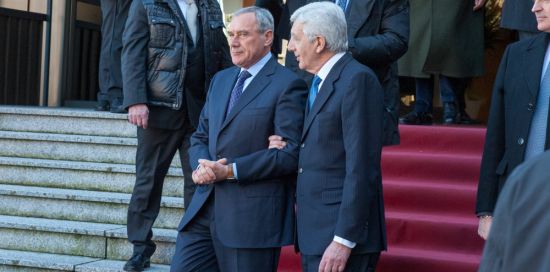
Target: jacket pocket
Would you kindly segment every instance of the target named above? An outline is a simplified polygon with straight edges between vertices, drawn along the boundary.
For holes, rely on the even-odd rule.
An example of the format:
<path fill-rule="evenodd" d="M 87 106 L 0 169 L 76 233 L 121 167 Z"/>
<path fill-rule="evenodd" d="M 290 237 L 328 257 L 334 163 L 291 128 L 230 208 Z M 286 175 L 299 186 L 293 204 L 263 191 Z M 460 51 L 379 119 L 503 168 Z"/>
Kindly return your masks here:
<path fill-rule="evenodd" d="M 149 47 L 154 48 L 170 48 L 174 47 L 175 43 L 176 24 L 174 20 L 172 19 L 156 18 L 152 18 L 150 26 L 150 36 Z"/>
<path fill-rule="evenodd" d="M 342 189 L 330 189 L 328 190 L 324 190 L 321 194 L 321 201 L 325 204 L 337 204 L 341 203 L 342 199 Z"/>

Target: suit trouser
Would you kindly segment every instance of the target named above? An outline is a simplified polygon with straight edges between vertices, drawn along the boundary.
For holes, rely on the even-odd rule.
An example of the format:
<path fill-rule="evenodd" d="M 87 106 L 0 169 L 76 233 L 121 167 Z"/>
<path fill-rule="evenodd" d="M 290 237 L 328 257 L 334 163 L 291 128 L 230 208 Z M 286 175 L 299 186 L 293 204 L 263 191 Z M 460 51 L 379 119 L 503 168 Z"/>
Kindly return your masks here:
<path fill-rule="evenodd" d="M 102 37 L 100 58 L 99 63 L 99 84 L 100 89 L 98 95 L 98 101 L 103 102 L 110 102 L 116 99 L 122 100 L 122 79 L 121 68 L 122 36 L 129 10 L 132 0 L 101 0 L 102 21 L 101 30 Z M 123 102 L 119 101 L 120 105 Z"/>
<path fill-rule="evenodd" d="M 185 181 L 192 184 L 191 171 L 187 150 L 189 146 L 189 139 L 193 131 L 192 127 L 185 125 L 181 129 L 175 130 L 152 128 L 143 129 L 138 127 L 137 131 L 138 145 L 136 155 L 136 180 L 129 206 L 127 222 L 128 239 L 134 246 L 134 254 L 138 253 L 150 256 L 154 253 L 156 246 L 151 240 L 152 236 L 152 226 L 159 213 L 164 179 L 176 152 L 179 148 L 181 162 Z M 194 186 L 192 191 L 186 190 L 185 201 L 188 204 L 194 192 Z"/>
<path fill-rule="evenodd" d="M 463 112 L 465 108 L 464 92 L 471 78 L 456 78 L 440 75 L 439 78 L 441 98 L 443 103 L 456 103 L 460 112 Z M 415 78 L 416 84 L 416 95 L 415 112 L 432 112 L 433 104 L 434 80 L 434 75 L 429 78 Z"/>
<path fill-rule="evenodd" d="M 213 191 L 209 198 L 195 217 L 184 230 L 178 233 L 175 253 L 172 259 L 171 268 L 171 272 L 189 272 L 193 271 L 208 272 L 255 272 L 259 271 L 266 272 L 276 272 L 280 254 L 280 247 L 274 248 L 231 248 L 223 245 L 216 233 L 216 226 L 214 214 L 214 195 Z"/>
<path fill-rule="evenodd" d="M 345 272 L 374 272 L 379 259 L 380 253 L 379 252 L 375 253 L 353 255 L 350 256 L 346 264 Z M 303 272 L 318 272 L 319 266 L 323 255 L 301 255 L 302 268 Z"/>

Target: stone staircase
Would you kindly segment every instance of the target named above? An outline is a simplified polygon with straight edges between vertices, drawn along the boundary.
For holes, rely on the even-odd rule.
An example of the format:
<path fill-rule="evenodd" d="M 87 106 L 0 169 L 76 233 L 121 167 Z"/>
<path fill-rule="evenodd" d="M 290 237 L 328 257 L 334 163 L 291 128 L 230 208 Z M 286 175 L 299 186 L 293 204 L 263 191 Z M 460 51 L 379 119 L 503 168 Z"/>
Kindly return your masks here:
<path fill-rule="evenodd" d="M 0 271 L 121 271 L 125 260 L 131 256 L 132 248 L 126 239 L 126 214 L 135 178 L 135 152 L 136 148 L 135 127 L 127 123 L 125 115 L 79 109 L 0 106 Z M 151 261 L 155 263 L 149 271 L 167 271 L 175 245 L 176 227 L 183 214 L 183 178 L 179 158 L 175 158 L 165 180 L 161 212 L 155 224 L 153 240 L 157 243 L 157 250 Z"/>

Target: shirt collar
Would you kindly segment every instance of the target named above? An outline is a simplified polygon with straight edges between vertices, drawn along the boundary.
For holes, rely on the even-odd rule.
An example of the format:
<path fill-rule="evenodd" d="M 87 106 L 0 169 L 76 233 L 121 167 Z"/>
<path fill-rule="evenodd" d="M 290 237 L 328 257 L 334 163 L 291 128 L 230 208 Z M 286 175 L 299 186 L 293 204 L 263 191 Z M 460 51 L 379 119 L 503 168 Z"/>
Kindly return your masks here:
<path fill-rule="evenodd" d="M 245 69 L 241 67 L 240 71 L 246 70 L 251 74 L 251 78 L 256 76 L 259 72 L 271 58 L 272 56 L 271 52 L 269 52 L 257 62 L 250 67 L 249 69 Z"/>
<path fill-rule="evenodd" d="M 338 60 L 340 60 L 345 54 L 345 52 L 340 52 L 331 57 L 321 68 L 316 75 L 321 78 L 321 83 L 322 85 L 331 70 Z"/>

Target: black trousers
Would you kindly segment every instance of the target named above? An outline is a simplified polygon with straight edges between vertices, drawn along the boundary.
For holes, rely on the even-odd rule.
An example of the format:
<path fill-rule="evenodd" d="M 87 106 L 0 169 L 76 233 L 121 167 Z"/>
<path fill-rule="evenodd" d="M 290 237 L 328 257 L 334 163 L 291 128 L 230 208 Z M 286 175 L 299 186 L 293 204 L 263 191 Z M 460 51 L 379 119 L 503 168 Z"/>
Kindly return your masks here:
<path fill-rule="evenodd" d="M 196 216 L 183 231 L 178 232 L 175 254 L 172 259 L 171 268 L 171 272 L 190 272 L 194 271 L 203 272 L 255 272 L 259 271 L 266 272 L 276 272 L 280 254 L 280 247 L 274 248 L 232 248 L 225 246 L 220 242 L 216 233 L 216 226 L 214 212 L 214 197 L 212 194 Z"/>
<path fill-rule="evenodd" d="M 345 272 L 374 272 L 379 259 L 380 253 L 378 252 L 376 253 L 362 254 L 354 255 L 350 255 L 346 265 Z M 302 268 L 303 272 L 318 272 L 319 267 L 322 257 L 321 255 L 301 255 Z"/>
<path fill-rule="evenodd" d="M 194 129 L 189 125 L 184 125 L 181 129 L 175 130 L 152 128 L 143 129 L 138 126 L 137 131 L 138 145 L 136 155 L 136 180 L 133 191 L 128 210 L 127 225 L 128 239 L 134 246 L 134 254 L 138 253 L 150 256 L 154 253 L 156 246 L 151 240 L 153 234 L 152 229 L 153 224 L 158 215 L 160 207 L 163 184 L 166 175 L 176 151 L 180 150 L 180 157 L 183 170 L 185 184 L 184 193 L 185 209 L 192 198 L 195 187 L 192 181 L 191 175 L 192 171 L 190 167 L 188 154 L 187 151 L 189 147 L 189 139 Z"/>
<path fill-rule="evenodd" d="M 100 58 L 99 63 L 99 84 L 100 89 L 98 95 L 98 101 L 101 103 L 110 102 L 116 99 L 120 100 L 119 104 L 121 104 L 123 95 L 122 90 L 121 60 L 122 44 L 122 36 L 132 0 L 101 0 L 102 23 L 101 28 L 102 37 Z"/>

